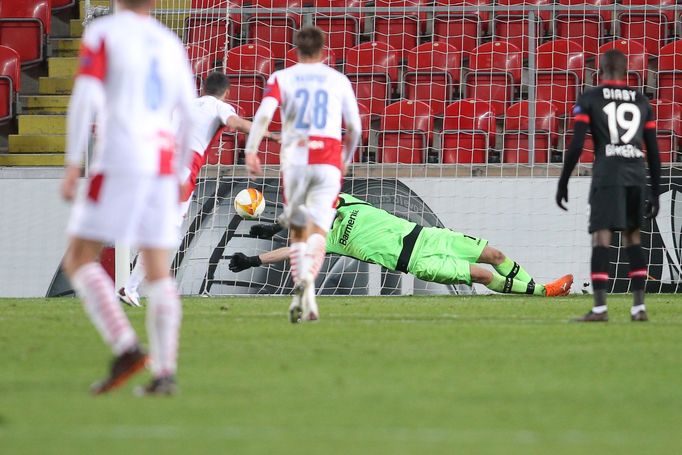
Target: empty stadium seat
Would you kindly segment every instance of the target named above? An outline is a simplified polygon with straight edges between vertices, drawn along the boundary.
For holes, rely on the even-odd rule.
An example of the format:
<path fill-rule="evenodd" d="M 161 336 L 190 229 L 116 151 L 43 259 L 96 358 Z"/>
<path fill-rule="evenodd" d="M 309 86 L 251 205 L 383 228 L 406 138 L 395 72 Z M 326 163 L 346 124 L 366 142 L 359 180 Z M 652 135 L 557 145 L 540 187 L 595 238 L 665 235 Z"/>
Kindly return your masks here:
<path fill-rule="evenodd" d="M 580 91 L 584 77 L 585 70 L 583 49 L 579 44 L 571 40 L 559 39 L 545 43 L 538 47 L 537 54 L 536 99 L 553 102 L 559 110 L 559 115 L 564 115 L 571 110 Z"/>
<path fill-rule="evenodd" d="M 200 90 L 202 82 L 207 76 L 213 68 L 213 66 L 208 53 L 203 47 L 195 45 L 187 45 L 186 49 L 193 73 L 195 76 L 196 85 L 198 90 Z"/>
<path fill-rule="evenodd" d="M 661 47 L 658 62 L 658 90 L 656 98 L 668 100 L 677 103 L 682 103 L 682 39 Z"/>
<path fill-rule="evenodd" d="M 235 164 L 239 146 L 242 145 L 245 139 L 243 134 L 235 131 L 230 131 L 229 127 L 225 126 L 217 131 L 210 143 L 206 152 L 206 163 L 214 165 L 218 164 L 227 165 L 231 165 Z M 240 106 L 233 105 L 238 116 L 245 117 L 245 110 Z"/>
<path fill-rule="evenodd" d="M 679 104 L 664 100 L 652 100 L 651 103 L 656 118 L 657 140 L 660 155 L 662 163 L 676 162 L 677 154 L 682 137 L 682 108 Z"/>
<path fill-rule="evenodd" d="M 483 164 L 487 162 L 488 150 L 495 145 L 495 122 L 496 114 L 490 103 L 486 101 L 471 99 L 464 99 L 450 104 L 445 110 L 443 122 L 442 147 L 442 163 L 447 164 Z"/>
<path fill-rule="evenodd" d="M 675 10 L 655 10 L 659 6 L 670 6 L 676 4 L 676 0 L 621 0 L 620 2 L 623 6 L 640 5 L 648 5 L 653 8 L 645 11 L 635 11 L 623 12 L 618 15 L 618 21 L 620 29 L 620 36 L 629 40 L 641 42 L 649 54 L 658 55 L 660 47 L 664 44 L 675 24 Z"/>
<path fill-rule="evenodd" d="M 250 42 L 268 47 L 272 54 L 273 58 L 281 60 L 285 58 L 286 53 L 293 43 L 294 32 L 300 28 L 301 24 L 301 14 L 289 12 L 285 13 L 271 12 L 259 12 L 252 15 L 246 23 L 248 37 Z M 302 0 L 253 0 L 251 6 L 267 9 L 278 8 L 296 9 L 302 6 Z"/>
<path fill-rule="evenodd" d="M 266 47 L 252 44 L 247 44 L 231 49 L 227 52 L 226 67 L 226 73 L 231 82 L 230 97 L 231 102 L 240 106 L 244 109 L 246 118 L 253 116 L 261 100 L 267 79 L 274 70 L 274 64 L 270 50 Z"/>
<path fill-rule="evenodd" d="M 465 84 L 464 97 L 489 101 L 492 105 L 496 112 L 504 112 L 514 98 L 521 81 L 522 58 L 520 50 L 515 46 L 504 41 L 496 41 L 483 44 L 476 48 L 470 58 L 469 64 L 470 70 L 466 75 L 464 80 Z"/>
<path fill-rule="evenodd" d="M 449 12 L 445 13 L 441 12 L 434 14 L 433 33 L 433 37 L 434 41 L 445 42 L 462 51 L 465 58 L 469 58 L 472 51 L 479 45 L 480 38 L 488 31 L 489 13 L 482 11 L 480 12 Z M 488 6 L 492 4 L 492 0 L 436 0 L 435 6 Z"/>
<path fill-rule="evenodd" d="M 608 6 L 613 4 L 614 0 L 558 0 L 559 5 L 575 6 L 584 5 L 598 6 L 602 8 L 597 11 L 593 10 L 576 11 L 562 10 L 557 6 L 558 10 L 555 15 L 554 24 L 555 35 L 559 38 L 571 39 L 580 44 L 586 54 L 593 57 L 597 52 L 600 45 L 600 39 L 610 31 L 611 15 Z"/>
<path fill-rule="evenodd" d="M 379 134 L 379 152 L 378 161 L 386 163 L 423 163 L 426 151 L 431 141 L 433 126 L 433 119 L 432 112 L 428 104 L 419 101 L 403 100 L 387 106 L 381 120 L 381 130 Z"/>
<path fill-rule="evenodd" d="M 231 39 L 237 37 L 241 32 L 240 26 L 241 18 L 239 14 L 231 13 L 227 16 L 223 13 L 206 11 L 208 12 L 192 13 L 185 21 L 185 42 L 191 46 L 199 46 L 205 49 L 211 62 L 211 66 L 221 65 Z M 195 9 L 208 9 L 213 8 L 220 9 L 241 7 L 241 0 L 192 0 L 191 7 Z"/>
<path fill-rule="evenodd" d="M 326 44 L 334 53 L 339 60 L 345 60 L 346 51 L 358 44 L 360 35 L 363 28 L 364 14 L 357 13 L 316 12 L 313 17 L 314 24 L 325 32 Z M 367 0 L 316 0 L 315 6 L 321 8 L 346 8 L 363 7 Z"/>
<path fill-rule="evenodd" d="M 424 29 L 426 22 L 426 13 L 402 12 L 397 9 L 396 12 L 377 12 L 374 18 L 374 31 L 373 40 L 379 42 L 384 42 L 395 48 L 398 52 L 400 60 L 402 59 L 404 51 L 411 49 L 419 44 L 419 37 Z M 427 4 L 427 0 L 377 0 L 374 2 L 376 7 L 387 8 L 423 7 Z"/>
<path fill-rule="evenodd" d="M 496 39 L 503 39 L 519 48 L 524 59 L 528 57 L 529 45 L 529 15 L 527 11 L 515 11 L 505 10 L 505 7 L 512 5 L 538 5 L 542 6 L 551 4 L 551 0 L 497 0 L 498 11 L 494 14 L 493 24 L 494 34 Z M 551 11 L 536 12 L 536 28 L 535 32 L 536 42 L 536 48 L 538 38 L 546 34 L 551 16 Z"/>
<path fill-rule="evenodd" d="M 367 42 L 354 47 L 347 52 L 344 72 L 350 80 L 356 93 L 357 100 L 366 105 L 373 115 L 383 112 L 387 100 L 390 100 L 392 92 L 398 80 L 398 61 L 397 52 L 389 44 L 378 42 Z"/>
<path fill-rule="evenodd" d="M 22 65 L 30 65 L 43 61 L 46 35 L 50 33 L 51 13 L 49 0 L 2 0 L 0 4 L 0 45 L 10 47 L 17 51 L 20 57 Z"/>
<path fill-rule="evenodd" d="M 628 86 L 641 89 L 646 85 L 647 59 L 646 51 L 643 45 L 636 41 L 630 41 L 622 39 L 618 39 L 603 45 L 599 48 L 599 56 L 610 50 L 615 49 L 619 50 L 625 54 L 627 58 L 628 78 Z M 597 70 L 599 68 L 599 59 L 596 59 Z M 599 82 L 598 72 L 595 76 L 597 83 Z"/>
<path fill-rule="evenodd" d="M 452 45 L 442 42 L 427 42 L 407 52 L 407 64 L 403 77 L 405 85 L 405 98 L 427 102 L 436 115 L 441 115 L 444 111 L 446 106 L 453 98 L 460 81 L 461 63 L 461 52 Z"/>
<path fill-rule="evenodd" d="M 334 51 L 328 47 L 324 47 L 322 51 L 323 57 L 322 62 L 332 67 L 335 67 L 336 57 Z M 292 47 L 287 53 L 285 57 L 285 67 L 289 67 L 295 65 L 298 61 L 297 49 Z"/>
<path fill-rule="evenodd" d="M 558 123 L 557 119 L 558 111 L 555 105 L 546 101 L 536 101 L 535 106 L 535 138 L 532 144 L 529 131 L 530 121 L 530 102 L 525 100 L 508 107 L 504 122 L 504 141 L 503 163 L 529 163 L 531 153 L 533 153 L 534 163 L 549 163 L 549 153 L 551 149 L 556 147 L 558 140 Z"/>
<path fill-rule="evenodd" d="M 14 49 L 4 46 L 0 46 L 0 123 L 4 122 L 12 118 L 14 113 L 14 106 L 17 94 L 20 89 L 21 78 L 20 77 L 20 67 L 21 63 L 19 54 Z"/>
<path fill-rule="evenodd" d="M 76 0 L 51 0 L 51 7 L 53 11 L 68 8 L 75 5 L 76 4 Z"/>

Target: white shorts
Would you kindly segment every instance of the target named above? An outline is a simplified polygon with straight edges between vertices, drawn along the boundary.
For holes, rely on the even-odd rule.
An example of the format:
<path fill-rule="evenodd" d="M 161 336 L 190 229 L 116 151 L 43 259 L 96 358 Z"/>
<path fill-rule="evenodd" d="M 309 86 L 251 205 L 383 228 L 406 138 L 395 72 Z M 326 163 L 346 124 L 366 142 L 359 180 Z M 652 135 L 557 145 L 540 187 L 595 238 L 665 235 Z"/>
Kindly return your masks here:
<path fill-rule="evenodd" d="M 282 169 L 282 176 L 284 189 L 285 203 L 284 217 L 287 223 L 296 225 L 300 222 L 301 210 L 295 210 L 302 207 L 308 219 L 318 227 L 327 231 L 331 228 L 336 212 L 335 206 L 341 187 L 342 174 L 338 168 L 332 165 L 321 164 L 297 166 L 292 165 Z"/>
<path fill-rule="evenodd" d="M 180 208 L 178 191 L 179 187 L 176 176 L 127 176 L 96 174 L 89 179 L 87 191 L 79 196 L 72 210 L 67 230 L 69 235 L 110 244 L 120 242 L 132 247 L 163 248 L 168 249 L 175 248 L 179 241 L 179 229 L 178 222 Z"/>

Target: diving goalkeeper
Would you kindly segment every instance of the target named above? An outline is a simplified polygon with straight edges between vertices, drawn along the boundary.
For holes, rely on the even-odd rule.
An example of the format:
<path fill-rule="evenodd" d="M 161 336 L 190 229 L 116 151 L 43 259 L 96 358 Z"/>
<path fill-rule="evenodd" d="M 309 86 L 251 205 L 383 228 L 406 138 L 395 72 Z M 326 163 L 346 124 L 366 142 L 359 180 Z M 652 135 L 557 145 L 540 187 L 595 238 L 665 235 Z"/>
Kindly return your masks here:
<path fill-rule="evenodd" d="M 444 284 L 479 283 L 496 292 L 533 295 L 550 297 L 568 295 L 573 281 L 573 275 L 566 275 L 553 282 L 543 285 L 535 282 L 525 269 L 498 250 L 489 246 L 487 240 L 473 237 L 444 228 L 424 227 L 393 215 L 353 196 L 341 193 L 336 207 L 337 213 L 326 242 L 326 251 L 382 266 L 389 270 L 412 274 L 421 280 Z M 232 272 L 239 272 L 252 267 L 284 261 L 289 258 L 289 247 L 284 247 L 276 250 L 249 257 L 242 253 L 233 254 L 229 267 Z M 260 224 L 252 227 L 250 233 L 251 237 L 270 238 L 284 228 L 277 224 Z M 494 271 L 474 265 L 478 263 L 490 264 Z"/>

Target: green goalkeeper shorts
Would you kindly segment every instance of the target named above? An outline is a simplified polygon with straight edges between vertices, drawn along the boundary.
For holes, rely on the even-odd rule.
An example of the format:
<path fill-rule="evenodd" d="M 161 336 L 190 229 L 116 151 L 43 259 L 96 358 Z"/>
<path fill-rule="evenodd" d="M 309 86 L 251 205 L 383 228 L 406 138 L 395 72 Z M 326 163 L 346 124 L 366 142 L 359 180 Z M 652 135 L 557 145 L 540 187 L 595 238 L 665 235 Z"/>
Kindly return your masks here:
<path fill-rule="evenodd" d="M 488 241 L 483 239 L 473 237 L 443 228 L 428 227 L 422 230 L 417 240 L 409 261 L 408 272 L 420 279 L 429 282 L 434 282 L 444 284 L 451 284 L 462 283 L 471 284 L 470 265 L 477 262 Z"/>

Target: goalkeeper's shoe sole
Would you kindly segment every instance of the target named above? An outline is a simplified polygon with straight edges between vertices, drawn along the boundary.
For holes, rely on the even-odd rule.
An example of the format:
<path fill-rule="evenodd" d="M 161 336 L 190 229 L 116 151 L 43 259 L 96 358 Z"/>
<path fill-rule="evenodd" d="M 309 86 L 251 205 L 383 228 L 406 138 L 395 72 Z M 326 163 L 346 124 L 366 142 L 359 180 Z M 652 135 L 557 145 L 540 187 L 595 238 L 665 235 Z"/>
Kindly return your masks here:
<path fill-rule="evenodd" d="M 570 322 L 582 323 L 595 322 L 608 322 L 608 313 L 609 312 L 605 311 L 601 313 L 595 313 L 590 311 L 583 316 L 574 319 Z"/>
<path fill-rule="evenodd" d="M 117 291 L 117 296 L 120 301 L 132 307 L 141 307 L 138 296 L 126 292 L 124 286 Z"/>
<path fill-rule="evenodd" d="M 294 287 L 293 293 L 292 302 L 289 308 L 289 319 L 291 323 L 295 324 L 301 322 L 302 315 L 303 311 L 301 304 L 302 298 L 304 291 L 304 286 L 301 282 Z"/>
<path fill-rule="evenodd" d="M 114 358 L 112 362 L 110 376 L 94 384 L 91 388 L 91 392 L 95 395 L 101 395 L 117 388 L 126 383 L 132 376 L 145 368 L 148 358 L 147 354 L 138 346 Z"/>
<path fill-rule="evenodd" d="M 552 297 L 565 296 L 569 294 L 574 280 L 573 274 L 568 274 L 550 283 L 545 284 L 546 297 Z"/>
<path fill-rule="evenodd" d="M 139 397 L 148 396 L 168 396 L 175 395 L 177 391 L 177 386 L 173 376 L 165 376 L 167 377 L 154 378 L 150 383 L 145 386 L 139 386 L 134 389 L 134 395 Z"/>

